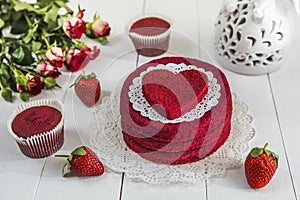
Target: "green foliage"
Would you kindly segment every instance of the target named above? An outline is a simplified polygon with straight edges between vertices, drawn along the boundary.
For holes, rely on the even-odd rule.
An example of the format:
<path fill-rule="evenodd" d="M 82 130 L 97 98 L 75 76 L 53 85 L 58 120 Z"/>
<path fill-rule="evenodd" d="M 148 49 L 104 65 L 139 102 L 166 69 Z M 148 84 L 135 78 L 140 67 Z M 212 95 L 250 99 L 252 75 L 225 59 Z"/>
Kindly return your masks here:
<path fill-rule="evenodd" d="M 5 26 L 5 22 L 0 18 L 0 29 L 4 27 Z"/>
<path fill-rule="evenodd" d="M 46 89 L 51 89 L 55 87 L 59 87 L 52 76 L 44 77 L 35 70 L 39 63 L 45 60 L 45 53 L 52 47 L 58 47 L 63 48 L 66 52 L 72 48 L 77 48 L 78 41 L 67 36 L 62 27 L 62 21 L 73 15 L 73 11 L 67 4 L 69 0 L 38 0 L 34 3 L 28 3 L 23 0 L 0 0 L 0 87 L 2 99 L 12 102 L 12 91 L 21 93 L 18 96 L 24 101 L 28 101 L 30 97 L 30 93 L 19 87 L 20 92 L 18 89 L 18 84 L 25 86 L 29 85 L 26 75 L 29 74 L 33 76 L 37 76 L 43 83 Z M 87 31 L 86 35 L 91 38 L 96 38 L 91 31 L 91 22 L 86 23 L 90 30 Z M 10 31 L 10 35 L 4 34 L 3 29 L 7 27 Z M 65 9 L 66 13 L 62 15 L 58 13 L 61 8 Z"/>

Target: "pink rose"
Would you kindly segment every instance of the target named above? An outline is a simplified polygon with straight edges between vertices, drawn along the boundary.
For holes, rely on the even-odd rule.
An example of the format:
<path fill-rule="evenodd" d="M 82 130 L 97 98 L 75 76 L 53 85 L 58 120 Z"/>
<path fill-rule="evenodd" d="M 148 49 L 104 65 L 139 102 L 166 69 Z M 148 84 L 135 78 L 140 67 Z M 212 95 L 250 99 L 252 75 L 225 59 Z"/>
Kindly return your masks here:
<path fill-rule="evenodd" d="M 58 68 L 61 68 L 65 60 L 65 49 L 57 47 L 53 47 L 51 48 L 46 52 L 45 56 L 48 61 L 54 66 Z"/>
<path fill-rule="evenodd" d="M 110 35 L 110 31 L 111 29 L 108 23 L 109 22 L 107 22 L 103 20 L 98 19 L 94 21 L 92 25 L 92 30 L 95 36 L 108 36 Z"/>
<path fill-rule="evenodd" d="M 87 55 L 84 51 L 81 51 L 77 49 L 72 49 L 70 50 L 69 50 L 66 56 L 66 60 L 65 64 L 67 69 L 73 72 L 80 71 L 78 70 L 82 69 L 88 64 L 89 60 L 88 56 Z"/>
<path fill-rule="evenodd" d="M 44 62 L 39 63 L 37 67 L 37 71 L 41 76 L 45 77 L 52 76 L 50 77 L 57 78 L 60 74 L 61 76 L 61 72 L 57 69 L 58 68 L 54 66 L 47 62 L 43 61 Z"/>
<path fill-rule="evenodd" d="M 76 16 L 74 17 L 70 17 L 66 20 L 64 21 L 63 25 L 63 29 L 66 34 L 69 38 L 73 38 L 80 39 L 85 31 L 86 31 L 86 24 L 84 20 L 82 19 L 84 10 L 80 10 Z"/>
<path fill-rule="evenodd" d="M 26 77 L 28 84 L 26 85 L 27 86 L 18 84 L 17 87 L 18 91 L 22 92 L 25 91 L 33 95 L 35 95 L 40 94 L 42 89 L 44 88 L 44 84 L 43 83 L 40 79 L 39 77 L 27 74 Z"/>
<path fill-rule="evenodd" d="M 84 44 L 81 50 L 85 52 L 88 55 L 89 59 L 94 60 L 100 53 L 100 49 L 96 47 L 98 46 L 91 44 Z"/>

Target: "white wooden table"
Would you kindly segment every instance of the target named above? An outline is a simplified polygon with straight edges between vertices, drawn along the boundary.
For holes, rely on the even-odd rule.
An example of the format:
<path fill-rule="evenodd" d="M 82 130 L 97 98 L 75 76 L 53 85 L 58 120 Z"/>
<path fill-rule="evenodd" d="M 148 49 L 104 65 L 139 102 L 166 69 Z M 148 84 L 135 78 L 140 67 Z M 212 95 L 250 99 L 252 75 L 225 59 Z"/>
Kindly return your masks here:
<path fill-rule="evenodd" d="M 274 178 L 268 186 L 260 190 L 252 190 L 247 185 L 243 168 L 228 171 L 224 178 L 213 178 L 193 184 L 151 185 L 144 183 L 137 183 L 130 180 L 123 174 L 109 172 L 100 177 L 65 179 L 61 177 L 61 169 L 65 160 L 51 157 L 43 159 L 29 159 L 21 154 L 14 140 L 8 133 L 6 126 L 8 118 L 16 107 L 23 102 L 16 98 L 13 103 L 8 103 L 1 99 L 0 104 L 0 200 L 16 199 L 29 200 L 33 199 L 42 200 L 85 199 L 122 200 L 150 200 L 154 199 L 175 200 L 196 200 L 205 199 L 209 200 L 226 199 L 261 199 L 266 200 L 283 199 L 294 200 L 300 198 L 300 161 L 299 157 L 300 149 L 300 115 L 300 68 L 299 64 L 300 28 L 300 17 L 295 16 L 294 34 L 288 61 L 279 71 L 268 75 L 258 76 L 247 76 L 239 75 L 223 69 L 229 80 L 232 90 L 238 94 L 240 98 L 248 103 L 250 107 L 250 111 L 254 118 L 254 126 L 256 130 L 256 137 L 251 141 L 250 146 L 263 146 L 267 141 L 270 148 L 278 153 L 280 157 L 278 170 Z M 74 0 L 70 5 L 73 9 L 77 9 L 78 2 L 86 11 L 85 19 L 92 19 L 94 12 L 98 12 L 102 18 L 110 22 L 112 29 L 109 46 L 101 47 L 101 54 L 96 61 L 90 63 L 86 70 L 88 72 L 94 71 L 100 77 L 102 85 L 105 91 L 104 95 L 108 94 L 116 84 L 119 78 L 129 70 L 151 59 L 137 55 L 129 39 L 124 32 L 124 27 L 129 19 L 143 13 L 155 13 L 167 16 L 172 20 L 172 28 L 174 35 L 171 41 L 169 54 L 200 58 L 218 65 L 213 56 L 213 30 L 215 19 L 218 14 L 222 1 L 218 0 L 203 1 L 199 0 L 186 0 L 182 1 L 166 0 L 93 0 L 86 1 Z M 68 87 L 79 74 L 64 72 L 58 81 L 62 88 L 50 91 L 46 91 L 34 98 L 54 98 L 63 102 L 66 108 L 65 133 L 65 143 L 61 152 L 70 152 L 76 147 L 84 144 L 90 146 L 89 137 L 94 130 L 91 126 L 93 108 L 85 108 L 74 95 L 74 91 Z M 203 51 L 205 47 L 211 58 Z"/>

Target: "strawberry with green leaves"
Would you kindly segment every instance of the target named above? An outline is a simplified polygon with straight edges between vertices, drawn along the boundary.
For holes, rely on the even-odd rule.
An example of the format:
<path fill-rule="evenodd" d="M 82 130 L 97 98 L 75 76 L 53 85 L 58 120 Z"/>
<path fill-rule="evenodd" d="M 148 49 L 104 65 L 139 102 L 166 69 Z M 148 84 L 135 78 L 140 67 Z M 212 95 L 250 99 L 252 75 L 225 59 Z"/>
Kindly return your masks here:
<path fill-rule="evenodd" d="M 267 185 L 269 183 L 278 167 L 278 161 L 279 157 L 273 152 L 269 150 L 267 150 L 268 143 L 262 148 L 256 147 L 252 149 L 246 159 L 245 164 L 245 173 L 249 186 L 254 189 L 258 189 L 263 187 Z"/>
<path fill-rule="evenodd" d="M 80 75 L 70 87 L 74 86 L 75 92 L 78 97 L 86 106 L 90 107 L 94 105 L 99 101 L 101 92 L 101 88 L 99 80 L 96 77 L 95 73 L 90 73 L 92 74 L 87 75 L 83 72 L 84 73 Z"/>
<path fill-rule="evenodd" d="M 87 147 L 83 146 L 75 149 L 69 156 L 67 155 L 56 155 L 56 157 L 67 157 L 67 160 L 65 165 L 64 165 L 62 173 L 63 173 L 63 177 L 80 176 L 99 176 L 103 174 L 104 172 L 104 167 L 103 165 L 94 152 L 90 149 Z"/>

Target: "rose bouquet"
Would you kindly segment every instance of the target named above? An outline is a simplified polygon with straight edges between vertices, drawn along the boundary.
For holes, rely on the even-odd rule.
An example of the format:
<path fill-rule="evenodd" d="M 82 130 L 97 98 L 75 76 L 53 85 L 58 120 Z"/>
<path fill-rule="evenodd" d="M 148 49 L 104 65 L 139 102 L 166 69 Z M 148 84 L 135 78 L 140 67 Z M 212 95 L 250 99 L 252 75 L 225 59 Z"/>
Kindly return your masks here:
<path fill-rule="evenodd" d="M 84 34 L 88 37 L 96 40 L 101 43 L 105 43 L 110 33 L 110 25 L 105 21 L 101 20 L 99 16 L 95 15 L 93 21 L 89 22 L 84 21 L 83 17 L 85 10 L 81 8 L 76 14 L 67 6 L 68 0 L 38 0 L 34 3 L 28 3 L 17 0 L 0 0 L 0 84 L 1 96 L 7 101 L 12 101 L 13 91 L 18 92 L 22 101 L 27 101 L 31 95 L 37 95 L 44 89 L 51 89 L 58 86 L 55 79 L 61 75 L 60 69 L 64 66 L 68 71 L 75 72 L 81 70 L 87 65 L 89 61 L 94 59 L 99 55 L 100 51 L 97 46 L 79 41 Z"/>

